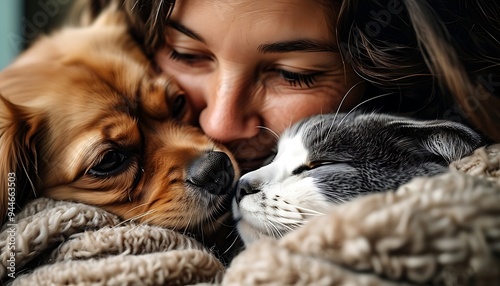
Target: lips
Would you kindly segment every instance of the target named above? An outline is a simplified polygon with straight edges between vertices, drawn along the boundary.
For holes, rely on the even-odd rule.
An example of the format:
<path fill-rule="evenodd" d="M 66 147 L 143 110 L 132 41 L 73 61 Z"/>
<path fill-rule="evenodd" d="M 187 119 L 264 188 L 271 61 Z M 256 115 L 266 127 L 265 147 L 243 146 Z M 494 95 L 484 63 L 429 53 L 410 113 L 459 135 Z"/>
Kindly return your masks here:
<path fill-rule="evenodd" d="M 270 154 L 272 155 L 267 155 L 262 157 L 251 159 L 241 158 L 237 158 L 238 163 L 242 174 L 255 170 L 261 167 L 270 163 L 274 157 L 274 154 Z"/>
<path fill-rule="evenodd" d="M 273 157 L 274 157 L 276 144 L 276 138 L 266 133 L 261 133 L 257 136 L 247 140 L 234 141 L 225 145 L 234 155 L 243 173 L 254 170 L 270 162 Z"/>

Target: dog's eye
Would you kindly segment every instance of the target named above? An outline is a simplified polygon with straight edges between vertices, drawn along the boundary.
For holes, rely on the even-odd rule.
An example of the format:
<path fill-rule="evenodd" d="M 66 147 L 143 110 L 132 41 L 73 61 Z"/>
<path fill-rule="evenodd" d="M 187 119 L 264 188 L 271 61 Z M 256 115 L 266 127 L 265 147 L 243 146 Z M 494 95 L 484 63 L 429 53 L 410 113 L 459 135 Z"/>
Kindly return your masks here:
<path fill-rule="evenodd" d="M 127 163 L 129 157 L 122 153 L 116 150 L 112 150 L 107 152 L 98 163 L 89 169 L 89 174 L 96 176 L 109 176 L 114 175 L 120 172 L 127 166 L 126 161 Z"/>
<path fill-rule="evenodd" d="M 172 110 L 172 114 L 174 118 L 178 119 L 182 118 L 185 113 L 186 109 L 186 98 L 184 94 L 179 94 L 181 95 L 177 95 L 173 102 Z"/>

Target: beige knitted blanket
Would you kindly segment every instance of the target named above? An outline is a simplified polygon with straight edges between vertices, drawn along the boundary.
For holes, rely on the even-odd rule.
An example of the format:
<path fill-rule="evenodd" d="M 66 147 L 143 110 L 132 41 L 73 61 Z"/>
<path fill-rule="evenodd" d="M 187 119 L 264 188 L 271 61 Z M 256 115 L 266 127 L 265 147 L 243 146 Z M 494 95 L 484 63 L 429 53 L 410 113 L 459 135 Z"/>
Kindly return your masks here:
<path fill-rule="evenodd" d="M 239 254 L 226 270 L 209 250 L 185 235 L 166 229 L 120 221 L 117 217 L 98 208 L 81 204 L 55 201 L 42 198 L 32 202 L 15 215 L 15 223 L 3 225 L 0 235 L 0 276 L 4 284 L 21 285 L 212 285 L 369 285 L 500 285 L 500 144 L 476 150 L 473 155 L 452 163 L 448 173 L 430 178 L 417 178 L 393 192 L 373 194 L 336 207 L 327 215 L 312 220 L 306 225 L 278 240 L 268 239 L 256 243 Z"/>

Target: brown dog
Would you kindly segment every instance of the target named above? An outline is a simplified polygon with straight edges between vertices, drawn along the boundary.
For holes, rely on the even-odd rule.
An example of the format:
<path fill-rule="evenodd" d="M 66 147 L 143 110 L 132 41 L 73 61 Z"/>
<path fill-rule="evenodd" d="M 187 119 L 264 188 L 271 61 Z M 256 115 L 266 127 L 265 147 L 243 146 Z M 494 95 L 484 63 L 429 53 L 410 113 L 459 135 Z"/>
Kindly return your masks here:
<path fill-rule="evenodd" d="M 66 28 L 55 34 L 39 40 L 9 67 L 0 73 L 0 205 L 0 215 L 4 223 L 10 200 L 15 202 L 17 207 L 29 198 L 40 196 L 85 203 L 101 207 L 124 218 L 180 230 L 199 232 L 202 226 L 214 220 L 229 207 L 231 195 L 229 191 L 238 178 L 239 171 L 231 154 L 222 146 L 213 142 L 194 127 L 183 125 L 183 121 L 191 120 L 184 96 L 177 86 L 164 76 L 155 75 L 148 60 L 129 34 L 123 16 L 111 9 L 106 11 L 92 24 L 86 27 Z"/>

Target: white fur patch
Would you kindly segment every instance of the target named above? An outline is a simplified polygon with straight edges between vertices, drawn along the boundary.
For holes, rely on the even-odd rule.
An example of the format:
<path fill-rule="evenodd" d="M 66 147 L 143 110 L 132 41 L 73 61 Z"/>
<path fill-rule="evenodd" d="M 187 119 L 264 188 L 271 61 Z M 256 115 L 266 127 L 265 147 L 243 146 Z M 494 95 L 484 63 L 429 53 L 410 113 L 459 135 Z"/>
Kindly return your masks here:
<path fill-rule="evenodd" d="M 233 209 L 235 217 L 239 218 L 238 229 L 245 243 L 249 244 L 261 237 L 267 236 L 278 237 L 295 227 L 303 224 L 309 217 L 322 214 L 331 204 L 326 199 L 315 185 L 313 178 L 296 175 L 292 175 L 293 170 L 308 162 L 308 151 L 302 142 L 300 133 L 292 137 L 284 136 L 280 141 L 278 147 L 279 152 L 271 163 L 255 171 L 246 174 L 240 179 L 250 181 L 254 185 L 258 185 L 259 192 L 244 196 L 238 205 L 234 202 Z"/>
<path fill-rule="evenodd" d="M 279 182 L 289 177 L 296 168 L 307 162 L 309 152 L 302 143 L 301 134 L 298 134 L 293 137 L 282 137 L 278 144 L 278 153 L 271 163 L 257 170 L 248 173 L 241 177 L 241 180 L 260 181 L 270 183 Z"/>

